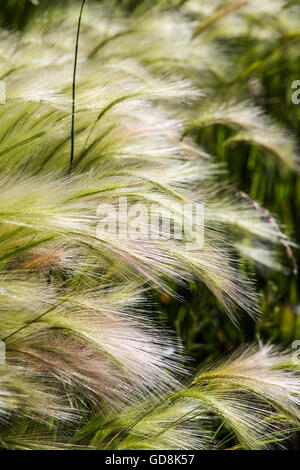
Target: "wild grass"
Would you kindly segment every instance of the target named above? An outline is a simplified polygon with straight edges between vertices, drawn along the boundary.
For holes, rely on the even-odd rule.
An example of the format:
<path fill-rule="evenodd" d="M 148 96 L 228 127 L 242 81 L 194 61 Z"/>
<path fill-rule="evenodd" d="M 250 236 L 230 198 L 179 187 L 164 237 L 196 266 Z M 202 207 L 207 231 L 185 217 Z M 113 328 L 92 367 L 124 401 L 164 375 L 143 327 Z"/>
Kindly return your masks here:
<path fill-rule="evenodd" d="M 174 2 L 156 2 L 151 9 L 146 3 L 131 4 L 130 13 L 118 3 L 88 1 L 83 10 L 76 75 L 74 71 L 74 50 L 81 2 L 58 2 L 29 9 L 29 21 L 22 24 L 22 34 L 2 29 L 0 40 L 0 79 L 6 81 L 7 101 L 0 109 L 0 266 L 1 338 L 6 344 L 6 363 L 0 368 L 0 446 L 10 449 L 86 448 L 109 449 L 209 449 L 232 448 L 255 449 L 284 445 L 284 439 L 299 426 L 299 374 L 290 353 L 266 344 L 246 346 L 219 363 L 210 360 L 195 373 L 180 341 L 160 317 L 155 297 L 183 302 L 179 292 L 190 287 L 200 296 L 209 290 L 214 303 L 238 328 L 242 309 L 257 321 L 261 313 L 261 301 L 249 263 L 284 271 L 277 256 L 279 251 L 295 271 L 294 244 L 279 223 L 249 195 L 237 190 L 206 144 L 205 132 L 214 133 L 218 125 L 229 132 L 225 147 L 242 141 L 277 167 L 299 172 L 296 140 L 292 133 L 263 110 L 243 84 L 252 71 L 265 67 L 285 44 L 287 54 L 294 61 L 298 39 L 297 2 Z M 150 239 L 146 236 L 123 240 L 96 236 L 97 212 L 107 201 L 116 205 L 119 197 L 126 197 L 130 203 L 157 204 L 153 217 L 178 226 L 177 202 L 205 204 L 205 242 L 189 248 L 183 240 Z M 244 57 L 232 42 L 237 38 L 253 43 L 251 47 L 268 60 L 254 60 L 254 64 L 243 64 Z M 204 315 L 197 305 L 197 321 Z"/>

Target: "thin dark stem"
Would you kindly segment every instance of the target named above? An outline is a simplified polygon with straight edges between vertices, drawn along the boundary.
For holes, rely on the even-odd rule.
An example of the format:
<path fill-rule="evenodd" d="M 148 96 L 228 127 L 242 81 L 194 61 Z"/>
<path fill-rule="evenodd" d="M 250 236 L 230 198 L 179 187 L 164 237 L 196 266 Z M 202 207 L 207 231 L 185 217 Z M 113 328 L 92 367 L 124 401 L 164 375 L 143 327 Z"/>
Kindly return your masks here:
<path fill-rule="evenodd" d="M 1 341 L 5 342 L 5 341 L 18 333 L 32 324 L 40 320 L 40 319 L 54 310 L 59 306 L 57 305 L 50 307 L 47 311 L 35 318 L 29 322 L 25 324 L 21 327 L 1 340 Z"/>
<path fill-rule="evenodd" d="M 83 0 L 82 3 L 79 17 L 78 22 L 77 34 L 75 50 L 75 55 L 73 75 L 72 96 L 72 113 L 71 136 L 71 149 L 70 162 L 68 170 L 68 176 L 71 176 L 73 168 L 74 154 L 74 150 L 75 144 L 74 146 L 75 136 L 75 116 L 76 94 L 76 75 L 77 71 L 78 51 L 80 34 L 82 14 L 83 14 L 83 10 L 86 0 Z"/>

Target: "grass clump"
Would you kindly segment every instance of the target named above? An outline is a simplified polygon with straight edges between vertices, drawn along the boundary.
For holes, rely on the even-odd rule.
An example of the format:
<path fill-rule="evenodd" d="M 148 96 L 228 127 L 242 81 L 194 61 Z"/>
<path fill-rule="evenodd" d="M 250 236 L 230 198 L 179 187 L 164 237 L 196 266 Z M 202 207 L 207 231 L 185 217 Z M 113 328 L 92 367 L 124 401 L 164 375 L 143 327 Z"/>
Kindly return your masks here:
<path fill-rule="evenodd" d="M 281 251 L 295 272 L 294 244 L 274 217 L 249 195 L 237 189 L 218 160 L 211 155 L 211 147 L 219 144 L 219 155 L 241 142 L 283 171 L 299 172 L 296 140 L 292 133 L 265 112 L 246 85 L 253 70 L 260 70 L 276 60 L 277 51 L 285 47 L 290 60 L 294 60 L 298 38 L 295 2 L 193 2 L 155 2 L 152 9 L 143 2 L 118 3 L 88 1 L 83 12 L 76 73 L 74 77 L 74 48 L 81 2 L 28 5 L 30 14 L 19 35 L 11 29 L 0 31 L 0 78 L 6 83 L 7 99 L 0 109 L 0 260 L 1 337 L 6 347 L 6 363 L 0 367 L 0 437 L 2 449 L 222 449 L 227 448 L 258 449 L 284 445 L 284 439 L 299 426 L 299 374 L 290 353 L 270 344 L 245 346 L 219 363 L 207 355 L 205 364 L 193 371 L 180 339 L 172 333 L 157 303 L 181 303 L 188 288 L 193 299 L 206 294 L 236 332 L 244 310 L 254 322 L 261 316 L 261 300 L 253 275 L 253 265 L 284 272 L 277 254 Z M 194 239 L 199 227 L 192 227 L 181 239 L 150 238 L 145 231 L 134 239 L 113 238 L 97 231 L 99 212 L 108 202 L 116 208 L 119 198 L 127 198 L 128 204 L 155 204 L 151 218 L 173 228 L 179 227 L 178 204 L 205 204 L 205 243 L 186 244 L 189 236 Z M 242 40 L 261 57 L 250 64 L 235 42 Z M 197 305 L 196 322 L 213 317 L 210 307 L 203 311 Z M 175 311 L 177 332 L 187 312 Z M 3 9 L 7 24 L 17 24 Z M 141 227 L 147 227 L 148 220 L 140 218 Z M 69 128 L 73 116 L 72 137 Z"/>

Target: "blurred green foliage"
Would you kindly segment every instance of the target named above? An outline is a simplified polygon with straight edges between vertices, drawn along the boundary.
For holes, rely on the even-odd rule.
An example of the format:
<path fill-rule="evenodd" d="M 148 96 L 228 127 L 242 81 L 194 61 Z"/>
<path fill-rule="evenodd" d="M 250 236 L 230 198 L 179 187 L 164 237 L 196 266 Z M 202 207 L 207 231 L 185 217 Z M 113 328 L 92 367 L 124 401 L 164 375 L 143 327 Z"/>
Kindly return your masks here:
<path fill-rule="evenodd" d="M 1 2 L 0 13 L 0 20 L 2 27 L 11 28 L 22 28 L 28 18 L 32 8 L 34 8 L 34 3 L 38 3 L 30 0 L 6 0 Z"/>

